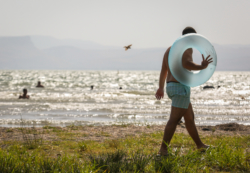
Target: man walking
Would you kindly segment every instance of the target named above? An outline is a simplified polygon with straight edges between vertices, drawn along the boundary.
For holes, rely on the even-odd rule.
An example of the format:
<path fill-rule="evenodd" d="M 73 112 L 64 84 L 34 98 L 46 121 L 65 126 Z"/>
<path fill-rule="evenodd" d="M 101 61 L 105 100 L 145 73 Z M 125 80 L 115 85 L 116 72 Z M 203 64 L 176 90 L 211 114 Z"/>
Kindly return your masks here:
<path fill-rule="evenodd" d="M 164 97 L 164 84 L 166 79 L 167 85 L 166 89 L 168 97 L 172 100 L 172 102 L 170 118 L 165 128 L 164 133 L 163 140 L 159 152 L 160 155 L 168 155 L 168 149 L 166 144 L 169 144 L 171 140 L 176 129 L 176 126 L 183 116 L 184 117 L 185 123 L 186 128 L 189 134 L 192 138 L 196 145 L 198 149 L 207 149 L 209 146 L 202 143 L 195 125 L 194 118 L 194 114 L 190 100 L 190 87 L 184 85 L 180 83 L 174 78 L 169 69 L 168 60 L 169 53 L 171 47 L 169 47 L 166 52 L 163 58 L 162 67 L 160 75 L 159 84 L 159 88 L 154 96 L 159 100 Z M 194 63 L 192 57 L 193 50 L 190 48 L 183 53 L 182 62 L 183 67 L 189 70 L 202 70 L 207 68 L 208 64 L 212 62 L 212 58 L 209 59 L 210 55 L 205 59 L 203 55 L 202 56 L 203 59 L 200 65 Z M 191 27 L 187 27 L 183 30 L 182 35 L 190 33 L 196 33 L 195 29 Z"/>

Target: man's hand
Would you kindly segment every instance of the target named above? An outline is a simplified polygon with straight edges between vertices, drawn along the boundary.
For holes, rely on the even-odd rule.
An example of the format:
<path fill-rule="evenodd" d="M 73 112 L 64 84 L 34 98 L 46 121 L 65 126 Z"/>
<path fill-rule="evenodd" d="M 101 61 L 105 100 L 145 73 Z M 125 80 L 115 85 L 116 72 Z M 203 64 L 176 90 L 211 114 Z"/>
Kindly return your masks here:
<path fill-rule="evenodd" d="M 214 62 L 212 61 L 213 58 L 209 58 L 210 57 L 210 55 L 209 56 L 208 55 L 206 59 L 204 58 L 204 55 L 202 54 L 202 59 L 204 60 L 201 62 L 201 65 L 203 69 L 207 68 L 208 64 L 210 64 L 210 63 Z M 208 58 L 209 58 L 209 59 Z"/>
<path fill-rule="evenodd" d="M 163 98 L 164 96 L 164 90 L 159 88 L 156 93 L 155 96 L 157 100 L 159 100 Z"/>

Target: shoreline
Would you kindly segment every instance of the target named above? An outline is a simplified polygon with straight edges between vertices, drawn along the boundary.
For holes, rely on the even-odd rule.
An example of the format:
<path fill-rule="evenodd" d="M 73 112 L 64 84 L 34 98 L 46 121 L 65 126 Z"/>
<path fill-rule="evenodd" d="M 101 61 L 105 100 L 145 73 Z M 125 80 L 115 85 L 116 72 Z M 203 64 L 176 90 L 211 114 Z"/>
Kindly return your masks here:
<path fill-rule="evenodd" d="M 127 137 L 138 137 L 144 135 L 155 133 L 162 133 L 162 136 L 164 131 L 165 125 L 149 125 L 145 126 L 127 125 L 118 125 L 98 126 L 94 126 L 90 125 L 86 126 L 78 126 L 70 125 L 72 126 L 60 127 L 47 126 L 41 127 L 23 127 L 25 128 L 17 127 L 0 127 L 0 141 L 23 141 L 23 134 L 28 135 L 36 134 L 38 136 L 42 136 L 43 140 L 48 141 L 56 141 L 61 140 L 58 135 L 59 131 L 62 135 L 70 134 L 76 138 L 72 139 L 75 141 L 85 141 L 89 140 L 93 141 L 102 142 L 106 140 L 123 139 Z M 198 133 L 202 136 L 212 135 L 217 136 L 235 136 L 250 135 L 250 126 L 234 123 L 227 124 L 223 124 L 214 126 L 197 126 Z M 177 124 L 176 133 L 188 135 L 188 133 L 185 127 L 184 123 Z"/>

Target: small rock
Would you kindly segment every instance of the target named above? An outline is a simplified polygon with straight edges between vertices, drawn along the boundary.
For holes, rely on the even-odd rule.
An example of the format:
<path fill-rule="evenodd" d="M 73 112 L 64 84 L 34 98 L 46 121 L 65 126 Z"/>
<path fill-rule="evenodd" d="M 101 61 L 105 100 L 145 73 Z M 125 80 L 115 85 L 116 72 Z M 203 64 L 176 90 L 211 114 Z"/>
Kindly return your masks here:
<path fill-rule="evenodd" d="M 204 89 L 212 89 L 210 88 L 214 89 L 214 86 L 209 86 L 207 85 L 202 88 Z"/>
<path fill-rule="evenodd" d="M 180 120 L 178 123 L 178 125 L 182 125 L 183 123 L 184 122 Z"/>
<path fill-rule="evenodd" d="M 212 131 L 212 129 L 208 128 L 202 128 L 203 131 Z"/>
<path fill-rule="evenodd" d="M 235 123 L 227 123 L 229 124 L 224 124 L 216 125 L 217 128 L 221 130 L 228 131 L 245 131 L 246 129 L 246 127 L 244 125 Z"/>

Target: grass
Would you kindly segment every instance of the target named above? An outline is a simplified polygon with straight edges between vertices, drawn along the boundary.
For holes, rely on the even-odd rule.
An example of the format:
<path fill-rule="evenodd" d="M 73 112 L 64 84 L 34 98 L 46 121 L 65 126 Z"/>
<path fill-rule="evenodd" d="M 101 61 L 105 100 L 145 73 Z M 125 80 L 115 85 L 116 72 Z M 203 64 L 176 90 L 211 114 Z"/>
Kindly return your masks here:
<path fill-rule="evenodd" d="M 113 140 L 106 140 L 105 143 L 106 143 L 108 148 L 112 148 L 117 149 L 120 147 L 120 141 L 115 139 L 111 139 Z"/>
<path fill-rule="evenodd" d="M 112 139 L 101 141 L 86 140 L 82 134 L 78 134 L 80 130 L 87 134 L 87 127 L 79 126 L 71 126 L 66 128 L 43 126 L 43 134 L 48 134 L 53 136 L 54 140 L 41 139 L 36 143 L 35 147 L 30 147 L 30 140 L 26 140 L 28 135 L 32 140 L 35 134 L 42 133 L 35 128 L 19 129 L 23 133 L 24 141 L 0 141 L 0 172 L 8 173 L 11 172 L 44 172 L 48 173 L 61 172 L 114 172 L 118 172 L 122 173 L 127 172 L 163 172 L 170 173 L 174 172 L 178 173 L 187 172 L 249 172 L 250 168 L 250 136 L 240 136 L 236 135 L 232 136 L 212 135 L 206 136 L 201 136 L 202 140 L 206 143 L 217 147 L 208 149 L 206 152 L 202 153 L 196 150 L 195 146 L 191 138 L 187 135 L 180 133 L 174 135 L 169 150 L 170 155 L 158 161 L 154 159 L 159 147 L 162 139 L 163 133 L 141 134 L 137 137 L 131 136 L 121 139 Z M 107 134 L 101 131 L 97 136 Z"/>
<path fill-rule="evenodd" d="M 31 128 L 27 128 L 21 127 L 23 128 L 20 128 L 22 135 L 23 141 L 24 139 L 24 144 L 26 147 L 26 148 L 30 149 L 34 149 L 38 147 L 40 145 L 42 145 L 43 141 L 43 133 L 45 132 L 41 131 L 40 131 L 33 127 Z"/>
<path fill-rule="evenodd" d="M 109 137 L 111 135 L 109 133 L 101 131 L 100 133 L 97 133 L 94 135 L 98 137 L 102 136 Z"/>
<path fill-rule="evenodd" d="M 9 133 L 13 132 L 13 129 L 7 129 L 6 133 L 7 132 L 11 132 Z"/>

